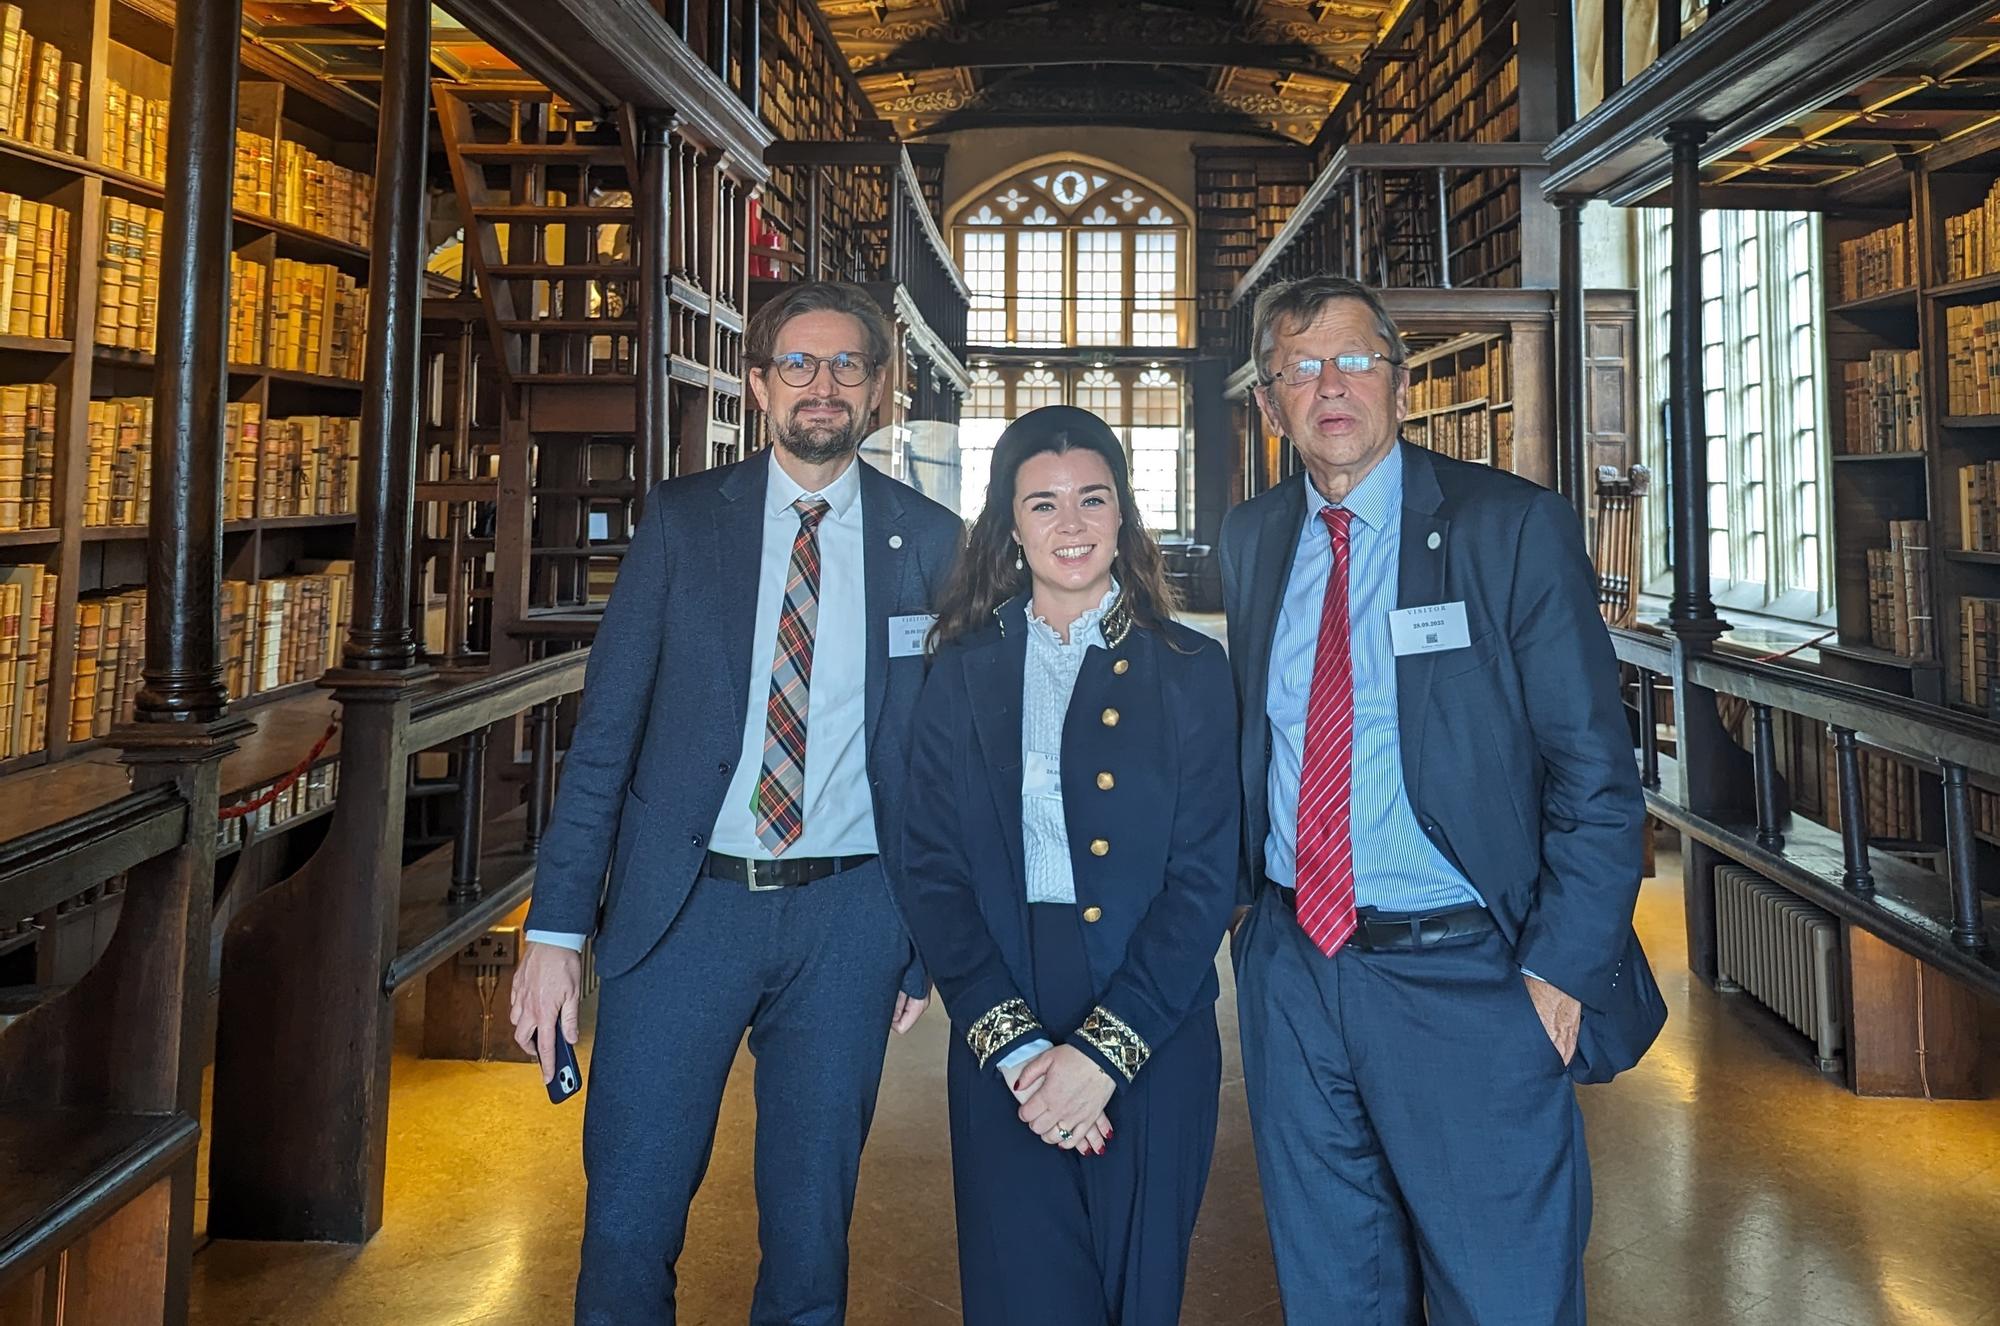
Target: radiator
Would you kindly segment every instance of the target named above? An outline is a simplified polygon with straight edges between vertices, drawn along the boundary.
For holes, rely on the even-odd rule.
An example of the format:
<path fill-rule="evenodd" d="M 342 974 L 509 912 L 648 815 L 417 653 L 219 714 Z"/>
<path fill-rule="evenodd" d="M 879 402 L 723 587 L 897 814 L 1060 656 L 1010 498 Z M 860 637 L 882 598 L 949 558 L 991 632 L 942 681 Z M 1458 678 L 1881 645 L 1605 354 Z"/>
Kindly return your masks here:
<path fill-rule="evenodd" d="M 1835 916 L 1740 866 L 1727 864 L 1716 867 L 1715 883 L 1719 989 L 1746 991 L 1814 1042 L 1818 1066 L 1826 1071 L 1838 1067 L 1844 1040 L 1843 1004 L 1839 982 L 1839 927 Z"/>

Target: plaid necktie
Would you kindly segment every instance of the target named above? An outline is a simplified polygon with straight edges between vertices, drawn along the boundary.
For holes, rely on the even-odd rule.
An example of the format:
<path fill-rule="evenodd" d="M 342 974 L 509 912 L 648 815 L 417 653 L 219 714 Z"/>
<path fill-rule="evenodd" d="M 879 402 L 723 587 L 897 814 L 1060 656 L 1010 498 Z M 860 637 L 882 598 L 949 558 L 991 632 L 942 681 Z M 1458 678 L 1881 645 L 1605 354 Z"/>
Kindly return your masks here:
<path fill-rule="evenodd" d="M 1309 698 L 1296 841 L 1295 905 L 1299 924 L 1322 952 L 1333 957 L 1350 936 L 1356 925 L 1351 818 L 1354 707 L 1348 583 L 1351 511 L 1325 506 L 1321 511 L 1332 541 L 1333 563 L 1325 592 Z"/>
<path fill-rule="evenodd" d="M 791 504 L 801 523 L 793 545 L 786 590 L 780 614 L 768 707 L 763 759 L 754 808 L 759 841 L 776 857 L 796 843 L 803 830 L 803 786 L 806 754 L 808 703 L 821 569 L 817 527 L 831 507 L 823 498 L 803 497 Z"/>

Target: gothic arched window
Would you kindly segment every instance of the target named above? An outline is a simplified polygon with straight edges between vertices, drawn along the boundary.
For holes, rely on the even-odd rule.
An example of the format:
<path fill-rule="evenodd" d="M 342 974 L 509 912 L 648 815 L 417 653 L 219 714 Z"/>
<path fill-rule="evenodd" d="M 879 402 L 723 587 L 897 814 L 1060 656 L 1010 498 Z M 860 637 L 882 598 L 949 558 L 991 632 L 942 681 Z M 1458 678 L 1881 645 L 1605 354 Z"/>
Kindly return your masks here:
<path fill-rule="evenodd" d="M 1185 275 L 1189 255 L 1188 220 L 1179 206 L 1149 183 L 1078 158 L 1031 165 L 960 204 L 952 227 L 960 266 L 973 295 L 968 339 L 977 346 L 1178 346 L 1187 344 L 1190 325 Z"/>

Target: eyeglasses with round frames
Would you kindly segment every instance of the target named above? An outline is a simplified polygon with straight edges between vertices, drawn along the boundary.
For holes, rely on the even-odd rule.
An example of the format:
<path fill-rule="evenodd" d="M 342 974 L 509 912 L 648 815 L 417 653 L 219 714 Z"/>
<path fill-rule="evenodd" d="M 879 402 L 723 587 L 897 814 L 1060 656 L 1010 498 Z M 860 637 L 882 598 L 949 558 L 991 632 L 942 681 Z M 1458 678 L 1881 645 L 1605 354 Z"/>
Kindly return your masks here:
<path fill-rule="evenodd" d="M 829 366 L 834 381 L 839 385 L 852 387 L 861 385 L 873 375 L 873 365 L 867 355 L 844 351 L 831 356 L 817 356 L 801 352 L 792 352 L 774 356 L 769 365 L 786 385 L 796 388 L 807 388 L 817 379 L 821 364 Z"/>
<path fill-rule="evenodd" d="M 1382 352 L 1338 354 L 1330 359 L 1308 358 L 1293 362 L 1263 379 L 1263 385 L 1281 382 L 1286 386 L 1299 387 L 1318 380 L 1329 365 L 1348 376 L 1358 376 L 1372 374 L 1380 363 L 1394 365 L 1400 363 Z"/>

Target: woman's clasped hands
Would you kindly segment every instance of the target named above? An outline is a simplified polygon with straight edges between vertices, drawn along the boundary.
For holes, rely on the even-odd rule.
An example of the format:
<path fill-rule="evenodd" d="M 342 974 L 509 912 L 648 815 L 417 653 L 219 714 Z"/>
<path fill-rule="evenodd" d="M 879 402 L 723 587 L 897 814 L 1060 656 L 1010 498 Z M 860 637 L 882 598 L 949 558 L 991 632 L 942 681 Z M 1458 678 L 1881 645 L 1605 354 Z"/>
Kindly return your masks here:
<path fill-rule="evenodd" d="M 1101 1156 L 1114 1130 L 1104 1111 L 1115 1091 L 1113 1080 L 1086 1055 L 1068 1045 L 1058 1045 L 1029 1060 L 1015 1080 L 1011 1089 L 1020 1105 L 1019 1118 L 1048 1144 Z"/>

